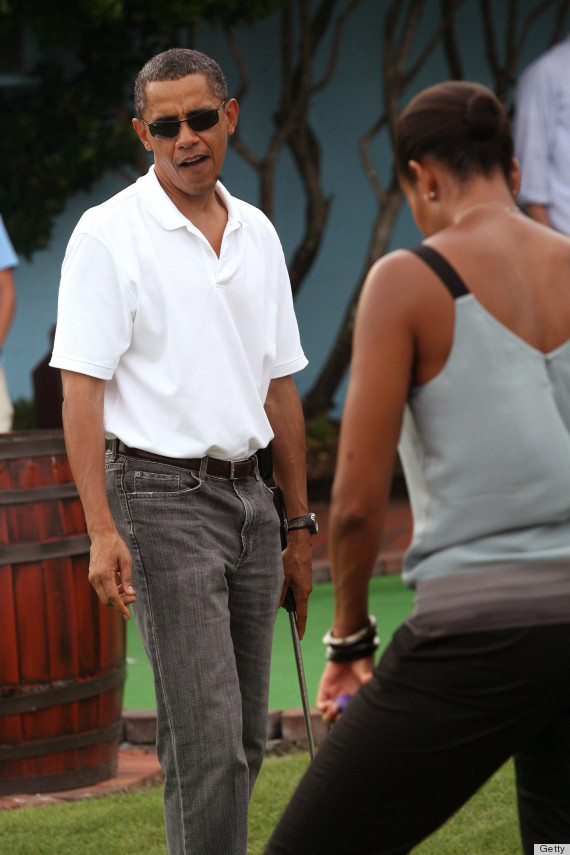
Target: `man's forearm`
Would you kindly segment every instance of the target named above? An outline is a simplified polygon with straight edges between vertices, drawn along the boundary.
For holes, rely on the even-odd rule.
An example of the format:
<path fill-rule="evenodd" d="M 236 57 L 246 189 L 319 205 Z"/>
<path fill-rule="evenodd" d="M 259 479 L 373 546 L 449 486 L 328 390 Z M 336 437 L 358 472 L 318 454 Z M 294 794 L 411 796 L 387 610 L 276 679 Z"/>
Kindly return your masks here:
<path fill-rule="evenodd" d="M 286 513 L 289 518 L 307 513 L 308 507 L 307 495 L 305 426 L 301 403 L 295 383 L 290 376 L 272 381 L 266 403 L 266 411 L 274 433 L 274 438 L 272 442 L 274 473 L 274 479 L 281 489 Z"/>
<path fill-rule="evenodd" d="M 0 271 L 0 347 L 2 347 L 11 325 L 14 316 L 16 305 L 16 296 L 13 275 L 11 269 L 5 269 Z"/>
<path fill-rule="evenodd" d="M 265 405 L 266 412 L 274 433 L 274 438 L 272 443 L 275 481 L 281 489 L 286 516 L 290 518 L 305 514 L 308 509 L 306 475 L 305 429 L 302 408 L 296 385 L 290 376 L 271 381 Z M 308 598 L 312 589 L 311 550 L 311 535 L 306 528 L 289 532 L 287 547 L 283 554 L 283 561 L 285 577 L 281 603 L 289 587 L 295 596 L 299 637 L 303 638 L 307 618 Z"/>
<path fill-rule="evenodd" d="M 91 543 L 89 573 L 89 581 L 104 605 L 114 607 L 126 619 L 131 618 L 128 606 L 136 601 L 136 594 L 132 585 L 131 556 L 127 547 L 119 535 L 111 514 L 106 491 L 104 458 L 105 448 L 103 421 L 104 381 L 63 370 L 62 377 L 64 398 L 63 419 L 67 450 L 72 471 L 83 507 Z"/>
<path fill-rule="evenodd" d="M 63 414 L 64 431 L 68 456 L 76 485 L 83 505 L 88 531 L 92 537 L 100 531 L 114 529 L 106 493 L 104 464 L 105 446 L 103 417 L 104 381 L 66 371 L 62 371 L 62 380 L 64 397 Z"/>

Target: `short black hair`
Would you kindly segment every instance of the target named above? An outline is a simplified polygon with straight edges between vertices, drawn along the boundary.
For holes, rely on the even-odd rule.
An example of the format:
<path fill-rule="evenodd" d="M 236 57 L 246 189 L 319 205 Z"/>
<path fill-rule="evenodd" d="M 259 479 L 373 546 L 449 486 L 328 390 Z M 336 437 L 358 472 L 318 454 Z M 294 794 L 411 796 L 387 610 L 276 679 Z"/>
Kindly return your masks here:
<path fill-rule="evenodd" d="M 196 50 L 183 48 L 173 48 L 158 54 L 149 60 L 140 71 L 135 81 L 134 94 L 136 115 L 141 118 L 146 108 L 146 93 L 147 85 L 152 82 L 171 81 L 178 80 L 190 74 L 202 74 L 207 80 L 213 94 L 223 101 L 227 99 L 228 93 L 227 83 L 221 68 L 215 60 Z"/>
<path fill-rule="evenodd" d="M 399 118 L 396 127 L 396 156 L 398 172 L 402 179 L 413 184 L 415 179 L 409 168 L 409 160 L 421 161 L 427 155 L 445 166 L 463 182 L 477 174 L 488 176 L 500 168 L 508 181 L 511 174 L 514 148 L 510 124 L 505 107 L 490 89 L 480 84 L 466 81 L 447 81 L 423 90 L 412 99 Z"/>

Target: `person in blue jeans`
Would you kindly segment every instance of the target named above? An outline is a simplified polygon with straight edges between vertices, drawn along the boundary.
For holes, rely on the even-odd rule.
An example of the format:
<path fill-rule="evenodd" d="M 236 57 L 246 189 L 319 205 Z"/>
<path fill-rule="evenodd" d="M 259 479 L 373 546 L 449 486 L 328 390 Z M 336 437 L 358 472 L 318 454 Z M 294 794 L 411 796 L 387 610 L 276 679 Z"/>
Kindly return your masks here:
<path fill-rule="evenodd" d="M 2 349 L 12 323 L 16 306 L 16 297 L 13 270 L 18 265 L 18 260 L 0 215 L 0 433 L 9 432 L 12 428 L 14 408 L 9 393 L 4 369 L 2 364 L 3 358 Z"/>
<path fill-rule="evenodd" d="M 228 141 L 237 124 L 238 107 L 216 62 L 195 50 L 173 49 L 148 60 L 135 83 L 135 131 L 155 162 L 147 174 L 108 201 L 84 214 L 71 237 L 63 264 L 52 365 L 62 369 L 64 429 L 70 461 L 82 501 L 91 542 L 90 580 L 101 600 L 128 618 L 130 604 L 154 672 L 157 707 L 157 751 L 166 773 L 164 795 L 166 833 L 170 855 L 246 855 L 248 802 L 263 757 L 266 735 L 271 642 L 276 611 L 289 586 L 295 594 L 300 634 L 304 631 L 311 583 L 310 537 L 305 474 L 305 435 L 301 403 L 292 375 L 306 365 L 294 313 L 291 290 L 280 242 L 270 222 L 258 209 L 233 197 L 218 180 Z M 298 517 L 283 554 L 273 496 L 261 476 L 257 453 L 272 443 L 274 474 L 290 518 Z"/>
<path fill-rule="evenodd" d="M 397 123 L 396 156 L 401 183 L 416 222 L 425 239 L 421 246 L 388 254 L 371 268 L 357 310 L 351 375 L 342 421 L 330 517 L 331 561 L 335 600 L 334 619 L 326 639 L 328 660 L 318 691 L 318 704 L 326 721 L 337 722 L 295 792 L 266 849 L 267 855 L 404 855 L 447 820 L 510 756 L 515 758 L 520 825 L 525 855 L 534 853 L 534 844 L 561 844 L 570 840 L 570 310 L 570 239 L 525 217 L 514 201 L 520 181 L 507 114 L 493 93 L 478 84 L 455 81 L 428 88 L 412 99 Z M 404 559 L 403 582 L 416 589 L 414 611 L 396 633 L 374 669 L 374 655 L 382 630 L 368 614 L 368 582 L 377 553 L 398 442 L 414 517 L 413 539 Z M 353 695 L 339 719 L 342 695 Z"/>

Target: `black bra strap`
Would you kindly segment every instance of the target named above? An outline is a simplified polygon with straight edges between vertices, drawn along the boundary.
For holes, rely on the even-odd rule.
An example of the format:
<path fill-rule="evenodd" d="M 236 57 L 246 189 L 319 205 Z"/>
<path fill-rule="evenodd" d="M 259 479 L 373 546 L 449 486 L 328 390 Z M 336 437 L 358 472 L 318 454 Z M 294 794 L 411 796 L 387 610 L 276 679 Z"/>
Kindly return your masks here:
<path fill-rule="evenodd" d="M 455 270 L 440 253 L 430 246 L 423 244 L 409 249 L 423 260 L 441 279 L 454 299 L 470 293 L 464 283 Z"/>

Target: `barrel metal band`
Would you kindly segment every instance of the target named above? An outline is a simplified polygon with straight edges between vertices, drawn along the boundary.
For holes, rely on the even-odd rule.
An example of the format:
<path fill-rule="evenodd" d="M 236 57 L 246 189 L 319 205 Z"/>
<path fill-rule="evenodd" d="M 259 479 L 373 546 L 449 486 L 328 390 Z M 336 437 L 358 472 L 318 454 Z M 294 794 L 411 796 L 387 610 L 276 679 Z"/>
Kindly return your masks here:
<path fill-rule="evenodd" d="M 0 761 L 10 761 L 43 756 L 60 752 L 75 750 L 115 741 L 121 736 L 122 718 L 109 725 L 95 730 L 55 736 L 42 740 L 35 740 L 21 744 L 0 745 Z"/>
<path fill-rule="evenodd" d="M 11 506 L 20 504 L 35 503 L 42 501 L 47 501 L 78 497 L 78 493 L 74 482 L 66 482 L 66 483 L 20 489 L 8 489 L 0 491 L 0 506 L 4 505 Z"/>
<path fill-rule="evenodd" d="M 48 432 L 42 433 L 30 432 L 29 436 L 10 435 L 0 440 L 0 460 L 9 460 L 27 457 L 39 457 L 66 453 L 66 448 L 62 430 L 55 430 L 52 434 Z"/>
<path fill-rule="evenodd" d="M 35 774 L 23 776 L 13 776 L 0 777 L 0 795 L 31 793 L 32 794 L 58 792 L 66 790 L 89 786 L 116 776 L 117 770 L 117 756 L 116 751 L 113 759 L 95 766 L 83 766 L 62 772 L 49 774 Z"/>
<path fill-rule="evenodd" d="M 76 536 L 70 536 L 66 538 L 41 543 L 19 544 L 10 545 L 0 544 L 0 566 L 14 564 L 33 563 L 84 554 L 88 554 L 90 549 L 90 539 L 88 535 L 84 534 Z"/>
<path fill-rule="evenodd" d="M 0 716 L 14 715 L 43 709 L 90 698 L 122 686 L 125 682 L 126 672 L 126 664 L 123 663 L 120 667 L 88 680 L 62 682 L 58 684 L 45 684 L 36 688 L 24 690 L 19 695 L 10 697 L 0 697 Z M 46 685 L 52 688 L 45 688 Z"/>

